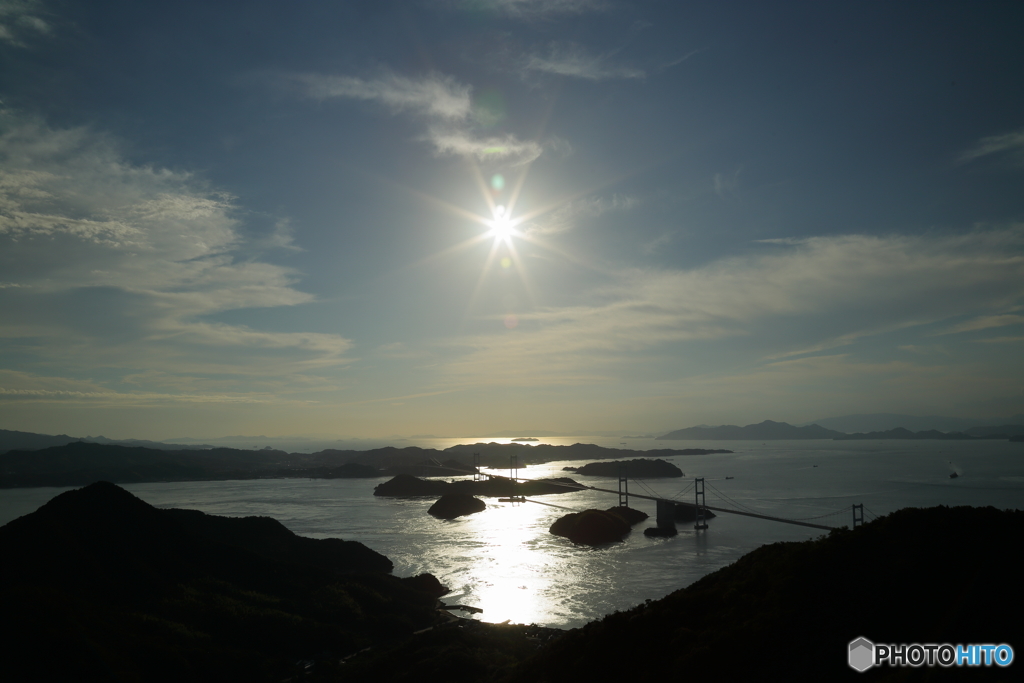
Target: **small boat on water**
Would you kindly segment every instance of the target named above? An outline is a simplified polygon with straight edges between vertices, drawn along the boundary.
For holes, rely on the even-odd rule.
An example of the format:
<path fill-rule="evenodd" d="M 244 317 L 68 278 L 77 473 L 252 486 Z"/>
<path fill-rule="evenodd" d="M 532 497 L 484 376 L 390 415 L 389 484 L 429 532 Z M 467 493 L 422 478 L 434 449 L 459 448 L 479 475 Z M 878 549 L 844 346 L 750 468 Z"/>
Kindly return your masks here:
<path fill-rule="evenodd" d="M 949 474 L 949 478 L 952 479 L 958 478 L 958 473 L 954 472 L 953 472 Z"/>

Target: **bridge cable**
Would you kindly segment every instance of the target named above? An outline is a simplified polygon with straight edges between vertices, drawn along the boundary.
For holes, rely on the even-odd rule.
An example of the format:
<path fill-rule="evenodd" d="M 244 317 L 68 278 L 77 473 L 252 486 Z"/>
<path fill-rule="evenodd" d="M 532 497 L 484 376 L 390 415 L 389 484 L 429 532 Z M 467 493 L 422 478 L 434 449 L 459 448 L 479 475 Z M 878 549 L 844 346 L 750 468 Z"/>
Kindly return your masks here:
<path fill-rule="evenodd" d="M 837 515 L 846 511 L 842 509 L 838 509 L 816 516 L 801 518 L 795 518 L 783 517 L 779 515 L 771 515 L 781 520 L 798 521 L 807 521 Z M 719 495 L 723 499 L 741 508 L 745 508 L 749 512 L 754 512 L 758 514 L 766 514 L 763 512 L 758 512 L 748 506 L 742 504 L 728 496 L 709 483 L 706 484 L 711 490 Z"/>

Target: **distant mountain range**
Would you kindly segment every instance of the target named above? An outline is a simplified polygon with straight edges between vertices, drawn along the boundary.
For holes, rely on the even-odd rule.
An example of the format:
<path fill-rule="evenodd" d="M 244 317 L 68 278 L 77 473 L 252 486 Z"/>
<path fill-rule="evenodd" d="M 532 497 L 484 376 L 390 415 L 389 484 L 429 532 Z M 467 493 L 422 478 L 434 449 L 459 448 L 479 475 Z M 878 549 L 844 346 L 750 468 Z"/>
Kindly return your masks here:
<path fill-rule="evenodd" d="M 188 450 L 209 449 L 214 447 L 208 444 L 177 444 L 134 439 L 114 440 L 101 436 L 72 437 L 64 434 L 54 435 L 48 435 L 26 432 L 0 429 L 0 454 L 12 450 L 36 450 L 66 445 L 72 443 L 81 441 L 107 445 L 117 445 L 149 448 L 163 450 Z"/>
<path fill-rule="evenodd" d="M 942 432 L 934 429 L 915 431 L 901 427 L 849 434 L 813 424 L 799 427 L 782 422 L 766 420 L 758 424 L 752 424 L 741 427 L 735 425 L 709 426 L 702 425 L 674 431 L 656 438 L 660 440 L 792 440 L 815 439 L 853 440 L 870 439 L 957 439 L 964 440 L 984 438 L 993 439 L 1004 439 L 1024 435 L 1024 416 L 1019 416 L 1019 423 L 972 427 L 963 431 Z"/>
<path fill-rule="evenodd" d="M 1020 414 L 1008 417 L 988 419 L 963 418 L 936 416 L 919 416 L 885 413 L 858 414 L 818 419 L 805 425 L 817 424 L 822 427 L 846 433 L 857 433 L 880 432 L 901 428 L 914 432 L 933 430 L 944 432 L 967 432 L 975 427 L 1024 424 L 1024 415 Z"/>
<path fill-rule="evenodd" d="M 827 429 L 818 425 L 810 425 L 802 427 L 796 427 L 787 423 L 766 420 L 761 423 L 743 426 L 725 425 L 712 427 L 706 426 L 699 426 L 676 430 L 656 438 L 660 440 L 790 440 L 813 439 L 832 439 L 845 436 L 842 432 Z"/>

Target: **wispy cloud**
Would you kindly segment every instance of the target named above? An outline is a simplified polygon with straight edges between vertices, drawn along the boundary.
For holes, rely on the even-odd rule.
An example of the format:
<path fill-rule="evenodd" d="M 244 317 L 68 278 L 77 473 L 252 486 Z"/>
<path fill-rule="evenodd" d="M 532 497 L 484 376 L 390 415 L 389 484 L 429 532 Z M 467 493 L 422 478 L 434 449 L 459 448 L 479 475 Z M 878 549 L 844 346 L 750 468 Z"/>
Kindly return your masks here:
<path fill-rule="evenodd" d="M 661 68 L 664 69 L 672 67 L 680 64 L 686 61 L 693 56 L 697 54 L 702 51 L 699 49 L 695 49 L 684 55 L 675 59 L 669 61 L 662 65 Z"/>
<path fill-rule="evenodd" d="M 1024 129 L 1011 132 L 983 138 L 974 146 L 960 156 L 960 162 L 970 162 L 980 158 L 995 155 L 1009 155 L 1018 162 L 1024 162 Z"/>
<path fill-rule="evenodd" d="M 1024 342 L 1024 336 L 1010 337 L 1003 336 L 1005 337 L 999 337 L 984 339 L 977 340 L 978 342 L 983 343 L 1017 343 Z"/>
<path fill-rule="evenodd" d="M 314 297 L 296 288 L 297 272 L 256 259 L 252 253 L 240 258 L 248 243 L 232 197 L 213 191 L 189 174 L 126 163 L 113 140 L 85 128 L 54 130 L 37 120 L 6 113 L 0 140 L 0 261 L 6 285 L 0 292 L 5 315 L 0 320 L 0 344 L 52 367 L 87 367 L 186 375 L 190 373 L 259 378 L 293 378 L 308 371 L 346 364 L 352 343 L 338 334 L 265 332 L 242 326 L 204 321 L 200 317 L 240 308 L 288 306 L 311 302 Z M 274 246 L 290 245 L 286 228 L 278 229 Z"/>
<path fill-rule="evenodd" d="M 654 239 L 640 245 L 640 252 L 646 255 L 652 255 L 658 252 L 665 246 L 670 243 L 674 235 L 674 231 L 666 231 Z"/>
<path fill-rule="evenodd" d="M 718 261 L 692 270 L 629 270 L 619 272 L 613 283 L 591 293 L 591 303 L 521 313 L 516 331 L 474 336 L 452 347 L 457 356 L 444 369 L 451 381 L 506 381 L 514 384 L 583 383 L 609 380 L 639 359 L 662 352 L 679 343 L 742 337 L 764 338 L 784 329 L 801 328 L 797 347 L 788 350 L 784 338 L 777 353 L 762 345 L 766 358 L 816 353 L 874 335 L 960 316 L 980 308 L 1007 309 L 1024 300 L 1024 257 L 1019 256 L 1024 245 L 1024 229 L 932 237 L 850 235 L 795 240 L 781 248 Z"/>
<path fill-rule="evenodd" d="M 436 154 L 470 157 L 480 161 L 495 161 L 511 165 L 519 165 L 531 162 L 543 153 L 545 146 L 539 142 L 519 139 L 513 134 L 482 134 L 475 129 L 471 87 L 460 83 L 448 76 L 432 74 L 416 79 L 384 72 L 374 79 L 363 79 L 347 76 L 317 75 L 308 74 L 286 76 L 284 80 L 293 85 L 298 85 L 305 96 L 321 100 L 336 98 L 352 99 L 376 102 L 396 113 L 402 112 L 424 118 L 428 122 L 422 138 L 431 144 Z"/>
<path fill-rule="evenodd" d="M 289 77 L 300 85 L 307 96 L 318 99 L 345 98 L 378 102 L 394 111 L 408 111 L 438 119 L 459 121 L 467 119 L 472 110 L 471 87 L 456 82 L 452 77 L 435 74 L 431 74 L 418 79 L 412 79 L 385 71 L 375 79 L 367 80 L 349 76 L 302 74 L 293 75 Z"/>
<path fill-rule="evenodd" d="M 625 211 L 633 208 L 639 204 L 639 199 L 629 195 L 614 194 L 610 197 L 590 196 L 567 202 L 560 206 L 549 214 L 532 222 L 523 228 L 529 235 L 551 235 L 568 231 L 574 228 L 582 221 L 589 218 L 594 218 L 606 213 L 614 211 Z"/>
<path fill-rule="evenodd" d="M 533 141 L 522 141 L 511 135 L 482 137 L 465 130 L 451 129 L 447 130 L 438 128 L 429 130 L 426 138 L 432 143 L 439 154 L 473 157 L 480 161 L 494 160 L 516 165 L 526 164 L 538 158 L 543 152 L 543 145 Z"/>
<path fill-rule="evenodd" d="M 46 13 L 43 3 L 36 0 L 0 0 L 0 40 L 21 47 L 26 45 L 26 40 L 51 33 L 52 29 L 49 23 L 40 16 Z"/>
<path fill-rule="evenodd" d="M 580 45 L 565 43 L 554 43 L 543 53 L 528 54 L 519 60 L 519 68 L 524 75 L 532 73 L 543 73 L 596 81 L 612 79 L 641 79 L 646 75 L 643 70 L 614 63 L 614 53 L 599 55 L 593 54 Z"/>
<path fill-rule="evenodd" d="M 957 325 L 939 333 L 940 335 L 953 334 L 1013 325 L 1024 324 L 1024 316 L 1016 314 L 1007 314 L 1003 315 L 981 316 Z"/>
<path fill-rule="evenodd" d="M 435 4 L 453 9 L 462 9 L 474 11 L 488 10 L 516 18 L 525 19 L 540 19 L 562 15 L 573 15 L 607 10 L 611 5 L 610 0 L 438 0 Z"/>

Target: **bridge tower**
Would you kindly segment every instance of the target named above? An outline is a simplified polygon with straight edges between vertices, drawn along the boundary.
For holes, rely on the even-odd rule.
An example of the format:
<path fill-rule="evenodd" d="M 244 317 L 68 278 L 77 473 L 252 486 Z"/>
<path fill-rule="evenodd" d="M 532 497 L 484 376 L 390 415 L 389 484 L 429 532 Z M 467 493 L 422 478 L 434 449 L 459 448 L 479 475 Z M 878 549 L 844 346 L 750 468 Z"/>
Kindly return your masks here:
<path fill-rule="evenodd" d="M 483 480 L 483 476 L 480 470 L 480 453 L 476 451 L 473 456 L 474 482 L 478 482 Z"/>
<path fill-rule="evenodd" d="M 626 475 L 626 465 L 620 462 L 618 476 L 618 485 L 619 501 L 618 505 L 622 507 L 628 507 L 628 479 Z"/>
<path fill-rule="evenodd" d="M 694 482 L 695 488 L 695 508 L 696 518 L 694 526 L 695 530 L 706 530 L 708 527 L 704 514 L 705 506 L 705 501 L 704 478 L 695 478 Z"/>
<path fill-rule="evenodd" d="M 864 524 L 863 513 L 863 504 L 852 504 L 853 527 L 854 529 Z"/>

